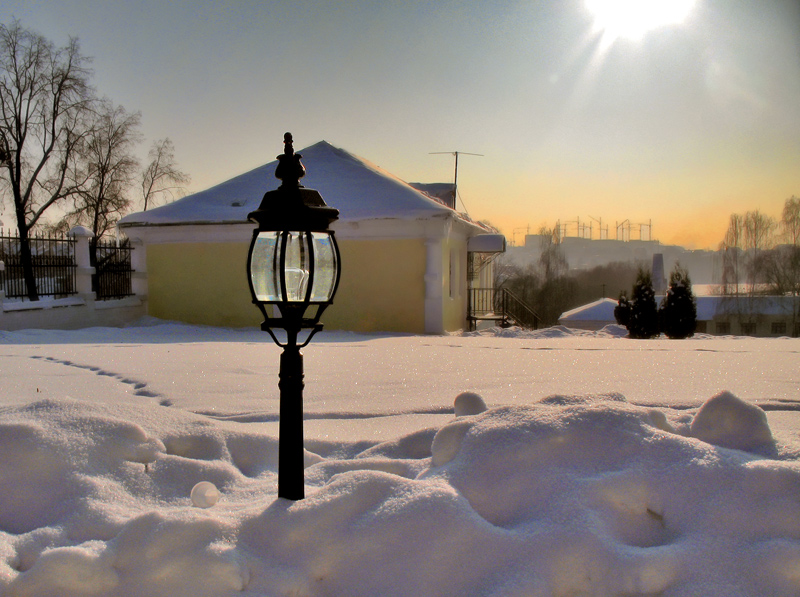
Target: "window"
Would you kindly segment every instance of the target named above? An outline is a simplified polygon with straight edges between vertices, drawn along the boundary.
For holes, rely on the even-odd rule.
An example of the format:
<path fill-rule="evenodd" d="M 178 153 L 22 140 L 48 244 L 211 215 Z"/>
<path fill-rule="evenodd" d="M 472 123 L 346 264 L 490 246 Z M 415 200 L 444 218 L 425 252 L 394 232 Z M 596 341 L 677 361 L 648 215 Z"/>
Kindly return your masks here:
<path fill-rule="evenodd" d="M 707 329 L 707 322 L 705 321 L 697 321 L 696 323 L 696 327 L 695 332 L 698 333 L 706 333 Z"/>
<path fill-rule="evenodd" d="M 751 336 L 756 334 L 756 324 L 751 322 L 741 323 L 741 331 L 742 335 L 751 335 Z"/>
<path fill-rule="evenodd" d="M 774 335 L 786 335 L 787 326 L 786 322 L 772 322 L 771 327 L 771 333 Z"/>
<path fill-rule="evenodd" d="M 730 322 L 721 322 L 717 321 L 715 327 L 716 333 L 721 335 L 725 335 L 730 334 Z"/>

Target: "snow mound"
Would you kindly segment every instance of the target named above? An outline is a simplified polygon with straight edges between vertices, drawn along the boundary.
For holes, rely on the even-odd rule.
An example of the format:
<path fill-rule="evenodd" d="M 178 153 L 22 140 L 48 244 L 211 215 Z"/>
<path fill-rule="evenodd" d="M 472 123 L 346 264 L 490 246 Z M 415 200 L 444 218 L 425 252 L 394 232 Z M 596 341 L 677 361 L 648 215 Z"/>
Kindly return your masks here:
<path fill-rule="evenodd" d="M 597 333 L 598 336 L 605 336 L 618 338 L 622 338 L 628 336 L 628 331 L 626 327 L 618 324 L 610 324 L 605 326 L 600 330 Z"/>
<path fill-rule="evenodd" d="M 6 595 L 221 597 L 231 595 L 555 595 L 797 595 L 800 588 L 800 503 L 800 465 L 738 450 L 771 437 L 768 428 L 731 393 L 714 396 L 696 413 L 689 437 L 676 433 L 694 413 L 639 407 L 614 394 L 554 397 L 525 406 L 505 406 L 459 417 L 437 429 L 427 429 L 365 448 L 340 449 L 350 457 L 307 458 L 306 499 L 295 503 L 276 498 L 276 441 L 251 425 L 217 421 L 175 409 L 48 400 L 0 410 L 1 472 L 11 490 L 0 495 L 0 590 Z M 198 486 L 209 492 L 194 501 L 209 508 L 194 507 L 191 493 Z M 483 402 L 474 395 L 460 400 L 473 410 Z M 735 451 L 719 446 L 739 433 Z"/>
<path fill-rule="evenodd" d="M 748 451 L 755 450 L 774 441 L 767 420 L 766 413 L 760 408 L 739 398 L 728 392 L 721 392 L 707 401 L 700 409 L 691 424 L 690 432 L 693 437 L 718 446 Z"/>

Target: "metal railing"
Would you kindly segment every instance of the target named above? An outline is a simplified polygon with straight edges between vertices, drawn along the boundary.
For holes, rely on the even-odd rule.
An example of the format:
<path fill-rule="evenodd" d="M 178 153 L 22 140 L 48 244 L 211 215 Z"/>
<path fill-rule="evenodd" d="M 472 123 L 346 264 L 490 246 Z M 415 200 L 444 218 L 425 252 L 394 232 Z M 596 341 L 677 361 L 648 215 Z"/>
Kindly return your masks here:
<path fill-rule="evenodd" d="M 495 321 L 502 327 L 509 327 L 515 325 L 530 329 L 538 329 L 541 319 L 537 313 L 510 291 L 505 288 L 470 288 L 468 296 L 468 319 L 471 328 L 474 328 L 478 321 L 487 320 Z"/>
<path fill-rule="evenodd" d="M 59 298 L 77 294 L 76 281 L 75 240 L 67 238 L 36 236 L 29 238 L 36 289 L 39 296 L 51 296 Z M 7 298 L 24 298 L 28 296 L 27 287 L 24 277 L 20 248 L 20 237 L 0 234 L 0 260 L 4 265 L 4 271 L 0 273 L 0 282 Z"/>
<path fill-rule="evenodd" d="M 536 312 L 509 290 L 502 287 L 499 291 L 501 295 L 502 309 L 505 314 L 506 312 L 508 318 L 521 327 L 534 330 L 538 329 L 541 323 L 541 318 Z"/>
<path fill-rule="evenodd" d="M 98 300 L 118 299 L 133 295 L 132 286 L 132 276 L 131 257 L 132 247 L 126 242 L 118 245 L 114 242 L 107 242 L 99 241 L 95 250 L 95 273 L 93 277 L 93 289 Z"/>
<path fill-rule="evenodd" d="M 76 240 L 72 238 L 36 236 L 29 238 L 32 256 L 33 272 L 38 296 L 43 297 L 61 298 L 78 294 L 76 246 Z M 127 241 L 118 246 L 115 242 L 99 241 L 96 246 L 93 259 L 89 258 L 95 269 L 92 279 L 92 289 L 97 300 L 117 299 L 133 295 L 131 253 L 133 249 Z M 0 269 L 0 290 L 4 291 L 5 299 L 25 298 L 29 295 L 23 271 L 19 237 L 0 233 L 0 261 L 3 265 Z"/>

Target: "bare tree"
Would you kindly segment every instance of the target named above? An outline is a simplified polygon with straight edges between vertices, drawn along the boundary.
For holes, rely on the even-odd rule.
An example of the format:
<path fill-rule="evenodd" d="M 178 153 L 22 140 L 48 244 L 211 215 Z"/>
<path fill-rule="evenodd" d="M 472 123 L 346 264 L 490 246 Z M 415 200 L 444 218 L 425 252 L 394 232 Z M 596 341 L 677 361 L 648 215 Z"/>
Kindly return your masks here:
<path fill-rule="evenodd" d="M 772 293 L 781 296 L 800 296 L 800 198 L 790 197 L 785 203 L 780 224 L 783 242 L 767 254 L 763 267 Z M 795 301 L 792 308 L 792 325 L 793 335 L 798 335 L 798 321 L 800 321 L 800 301 Z"/>
<path fill-rule="evenodd" d="M 550 229 L 542 226 L 539 231 L 541 252 L 538 263 L 541 281 L 537 297 L 537 311 L 541 316 L 544 323 L 549 325 L 557 323 L 559 317 L 569 306 L 575 293 L 576 282 L 568 275 L 569 266 L 562 247 L 559 232 L 556 228 Z"/>
<path fill-rule="evenodd" d="M 13 202 L 20 241 L 20 254 L 29 300 L 39 300 L 29 240 L 31 230 L 50 207 L 76 192 L 67 175 L 86 132 L 86 114 L 93 100 L 93 91 L 89 85 L 90 72 L 86 65 L 90 60 L 81 54 L 77 40 L 72 37 L 66 46 L 58 48 L 39 34 L 24 28 L 15 20 L 8 26 L 0 24 L 0 159 L 2 163 L 3 199 L 10 195 Z"/>
<path fill-rule="evenodd" d="M 743 215 L 731 214 L 728 230 L 720 247 L 723 265 L 722 280 L 723 294 L 739 296 L 743 284 L 748 295 L 756 294 L 759 283 L 764 281 L 763 263 L 766 251 L 773 249 L 776 224 L 772 218 L 756 210 L 747 212 Z"/>
<path fill-rule="evenodd" d="M 743 276 L 741 265 L 743 261 L 742 255 L 744 239 L 744 230 L 743 217 L 738 214 L 732 214 L 729 221 L 729 225 L 720 247 L 722 262 L 721 293 L 727 296 L 738 296 Z"/>
<path fill-rule="evenodd" d="M 756 295 L 764 293 L 763 284 L 769 282 L 769 273 L 775 238 L 776 223 L 772 218 L 756 210 L 747 212 L 743 215 L 731 214 L 728 230 L 720 247 L 723 267 L 721 290 L 725 298 L 720 306 L 727 314 L 736 316 L 741 324 L 752 323 L 757 315 L 755 300 Z"/>
<path fill-rule="evenodd" d="M 796 247 L 800 246 L 800 198 L 793 196 L 786 200 L 783 210 L 781 224 L 786 242 L 791 245 Z"/>
<path fill-rule="evenodd" d="M 98 103 L 89 131 L 78 148 L 78 157 L 69 173 L 76 191 L 73 197 L 73 209 L 66 214 L 62 222 L 68 227 L 80 224 L 88 227 L 93 233 L 90 256 L 94 257 L 97 241 L 113 229 L 119 219 L 133 205 L 128 192 L 134 181 L 140 164 L 132 151 L 142 138 L 139 132 L 141 117 L 139 113 L 129 113 L 121 106 L 116 106 L 108 99 Z"/>
<path fill-rule="evenodd" d="M 191 181 L 190 176 L 178 168 L 174 154 L 174 146 L 170 138 L 164 138 L 153 143 L 148 155 L 149 163 L 142 173 L 142 204 L 144 212 L 155 203 L 164 203 L 178 195 L 182 194 L 185 186 Z"/>
<path fill-rule="evenodd" d="M 758 293 L 758 287 L 761 282 L 766 282 L 764 264 L 768 251 L 774 247 L 774 233 L 776 229 L 776 223 L 773 218 L 756 210 L 747 212 L 744 217 L 744 248 L 747 261 L 746 267 L 749 296 L 753 296 Z"/>
<path fill-rule="evenodd" d="M 541 253 L 539 259 L 539 265 L 541 269 L 542 275 L 545 281 L 554 280 L 565 276 L 568 270 L 568 264 L 563 250 L 561 246 L 561 239 L 556 228 L 551 229 L 543 226 L 539 230 Z"/>

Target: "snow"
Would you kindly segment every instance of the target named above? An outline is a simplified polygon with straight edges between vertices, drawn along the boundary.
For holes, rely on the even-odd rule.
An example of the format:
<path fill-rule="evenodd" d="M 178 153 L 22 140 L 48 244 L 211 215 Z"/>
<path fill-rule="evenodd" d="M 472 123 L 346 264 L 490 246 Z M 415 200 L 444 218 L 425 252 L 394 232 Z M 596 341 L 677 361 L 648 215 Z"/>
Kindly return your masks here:
<path fill-rule="evenodd" d="M 307 173 L 300 181 L 303 186 L 319 191 L 327 204 L 340 210 L 339 218 L 342 222 L 385 218 L 416 219 L 456 213 L 427 195 L 373 164 L 325 141 L 321 141 L 300 151 Z M 258 208 L 265 193 L 278 187 L 281 183 L 275 176 L 277 159 L 203 191 L 190 195 L 172 203 L 144 212 L 131 214 L 121 219 L 120 226 L 185 224 L 190 223 L 232 223 L 247 222 L 248 214 Z"/>
<path fill-rule="evenodd" d="M 559 320 L 568 323 L 574 321 L 604 321 L 611 322 L 615 321 L 614 314 L 614 308 L 618 305 L 618 301 L 610 298 L 602 298 L 582 306 L 566 311 L 560 316 Z"/>
<path fill-rule="evenodd" d="M 533 332 L 496 329 L 447 337 L 321 332 L 305 350 L 306 499 L 295 503 L 277 498 L 277 370 L 280 351 L 263 332 L 199 327 L 147 319 L 125 329 L 0 332 L 2 403 L 0 407 L 0 594 L 4 596 L 461 595 L 534 596 L 541 595 L 788 596 L 800 593 L 800 366 L 800 340 L 700 336 L 685 341 L 626 339 L 615 325 L 594 333 L 561 327 Z"/>

